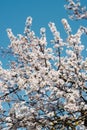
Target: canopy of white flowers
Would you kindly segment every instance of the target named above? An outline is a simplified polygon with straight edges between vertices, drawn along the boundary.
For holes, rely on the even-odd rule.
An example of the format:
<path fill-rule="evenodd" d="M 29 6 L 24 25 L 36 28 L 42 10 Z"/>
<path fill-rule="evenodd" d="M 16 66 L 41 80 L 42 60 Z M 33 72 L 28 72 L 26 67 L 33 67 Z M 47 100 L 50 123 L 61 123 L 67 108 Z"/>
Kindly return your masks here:
<path fill-rule="evenodd" d="M 10 62 L 10 66 L 9 69 L 3 69 L 2 64 L 0 64 L 0 129 L 5 130 L 18 130 L 18 128 L 23 128 L 23 130 L 65 130 L 65 128 L 68 130 L 75 130 L 76 127 L 83 127 L 84 130 L 87 125 L 87 59 L 83 57 L 81 53 L 84 49 L 84 44 L 83 46 L 81 42 L 81 38 L 82 34 L 86 32 L 86 27 L 81 27 L 78 29 L 76 34 L 72 34 L 71 28 L 66 19 L 61 19 L 67 34 L 67 38 L 65 42 L 60 36 L 60 34 L 56 27 L 54 23 L 50 22 L 49 26 L 54 38 L 50 43 L 49 47 L 46 38 L 46 29 L 41 27 L 40 32 L 41 36 L 40 38 L 36 36 L 34 31 L 31 30 L 32 18 L 28 17 L 26 21 L 26 27 L 25 25 L 24 35 L 18 34 L 16 38 L 12 32 L 11 29 L 7 29 L 8 36 L 10 40 L 9 50 L 10 48 L 16 60 Z"/>

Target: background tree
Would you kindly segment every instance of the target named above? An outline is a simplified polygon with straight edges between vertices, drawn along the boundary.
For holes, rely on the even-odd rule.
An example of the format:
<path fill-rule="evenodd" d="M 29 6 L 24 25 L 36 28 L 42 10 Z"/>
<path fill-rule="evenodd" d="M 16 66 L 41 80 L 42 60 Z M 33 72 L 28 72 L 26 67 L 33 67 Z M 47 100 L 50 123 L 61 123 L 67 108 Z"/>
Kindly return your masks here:
<path fill-rule="evenodd" d="M 0 129 L 5 130 L 17 130 L 20 128 L 24 130 L 72 130 L 81 129 L 81 128 L 85 130 L 87 126 L 87 59 L 82 56 L 82 50 L 84 50 L 84 46 L 81 43 L 81 37 L 83 33 L 86 33 L 86 28 L 81 26 L 73 36 L 71 28 L 66 19 L 61 19 L 67 34 L 66 42 L 60 36 L 60 34 L 56 27 L 54 23 L 50 22 L 49 26 L 54 38 L 48 45 L 46 38 L 45 28 L 41 28 L 40 31 L 41 36 L 40 38 L 36 36 L 34 31 L 31 30 L 32 18 L 28 17 L 26 21 L 25 32 L 24 30 L 24 35 L 18 34 L 16 38 L 10 29 L 7 29 L 8 36 L 10 39 L 11 44 L 9 45 L 9 49 L 11 53 L 14 57 L 13 61 L 10 62 L 8 69 L 4 69 L 1 63 L 0 68 Z M 67 9 L 73 9 L 75 3 L 71 0 L 69 0 L 69 4 Z"/>

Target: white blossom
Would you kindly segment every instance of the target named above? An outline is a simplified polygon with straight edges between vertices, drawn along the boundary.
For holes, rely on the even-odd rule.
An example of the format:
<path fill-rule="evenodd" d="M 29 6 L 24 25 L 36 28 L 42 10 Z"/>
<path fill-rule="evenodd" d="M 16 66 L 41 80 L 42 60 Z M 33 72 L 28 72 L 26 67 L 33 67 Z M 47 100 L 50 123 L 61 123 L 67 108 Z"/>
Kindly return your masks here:
<path fill-rule="evenodd" d="M 60 33 L 57 29 L 55 23 L 49 21 L 49 27 L 53 35 L 53 46 L 47 41 L 46 30 L 43 26 L 40 30 L 40 37 L 37 37 L 35 33 L 31 28 L 32 22 L 32 17 L 28 17 L 26 21 L 25 27 L 24 34 L 18 34 L 16 38 L 10 29 L 7 30 L 8 36 L 11 42 L 9 46 L 9 50 L 10 48 L 14 57 L 10 63 L 8 69 L 3 68 L 2 62 L 0 65 L 0 129 L 4 130 L 5 128 L 9 130 L 15 130 L 21 128 L 32 130 L 44 130 L 48 129 L 50 130 L 64 129 L 81 128 L 81 125 L 86 126 L 87 110 L 87 60 L 85 57 L 83 58 L 82 52 L 85 48 L 81 41 L 81 37 L 83 33 L 86 34 L 87 32 L 86 28 L 81 26 L 80 27 L 75 34 L 72 34 L 71 28 L 66 19 L 61 19 L 64 26 L 65 30 L 68 35 L 67 36 L 66 41 L 60 37 Z M 74 13 L 80 6 L 79 2 L 77 4 L 72 0 L 68 0 L 69 4 L 66 8 L 69 9 L 73 9 Z M 83 17 L 81 15 L 79 18 Z M 5 107 L 8 108 L 9 109 L 5 109 Z M 78 18 L 77 16 L 76 14 L 76 18 Z M 82 7 L 81 10 L 82 12 Z"/>

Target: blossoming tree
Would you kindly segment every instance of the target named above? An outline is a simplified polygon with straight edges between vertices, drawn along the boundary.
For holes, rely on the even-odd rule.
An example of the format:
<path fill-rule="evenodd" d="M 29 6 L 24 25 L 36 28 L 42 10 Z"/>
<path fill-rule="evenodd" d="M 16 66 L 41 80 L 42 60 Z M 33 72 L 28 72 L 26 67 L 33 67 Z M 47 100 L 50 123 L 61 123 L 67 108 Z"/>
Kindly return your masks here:
<path fill-rule="evenodd" d="M 9 69 L 4 69 L 0 63 L 0 129 L 5 130 L 17 130 L 20 128 L 24 130 L 72 130 L 81 129 L 81 128 L 85 130 L 87 126 L 87 59 L 83 57 L 81 53 L 84 48 L 81 42 L 81 36 L 86 33 L 86 27 L 80 27 L 77 31 L 73 36 L 71 28 L 66 19 L 61 19 L 64 26 L 65 30 L 67 34 L 67 39 L 65 42 L 60 36 L 60 34 L 56 27 L 54 23 L 50 22 L 49 26 L 54 38 L 51 41 L 49 47 L 46 38 L 45 28 L 41 28 L 40 31 L 41 36 L 40 38 L 36 36 L 34 31 L 31 30 L 32 18 L 28 17 L 26 21 L 26 24 L 25 28 L 24 35 L 19 34 L 16 38 L 10 29 L 7 29 L 8 36 L 10 40 L 11 44 L 9 46 L 10 51 L 11 49 L 11 54 L 15 57 L 13 62 L 11 60 Z M 67 9 L 73 8 L 73 1 L 69 0 L 69 5 L 67 5 Z"/>

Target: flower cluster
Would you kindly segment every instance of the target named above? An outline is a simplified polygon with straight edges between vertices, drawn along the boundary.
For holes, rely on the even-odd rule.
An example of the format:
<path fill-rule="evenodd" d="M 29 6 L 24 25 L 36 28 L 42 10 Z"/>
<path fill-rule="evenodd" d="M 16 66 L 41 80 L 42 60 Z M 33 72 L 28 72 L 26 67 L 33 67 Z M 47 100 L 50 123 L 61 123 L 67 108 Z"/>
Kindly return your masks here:
<path fill-rule="evenodd" d="M 65 9 L 69 11 L 69 17 L 72 19 L 78 20 L 81 19 L 87 19 L 87 10 L 85 6 L 84 7 L 80 5 L 82 4 L 78 1 L 80 0 L 76 0 L 76 2 L 73 1 L 75 0 L 66 0 L 68 1 L 68 5 L 65 5 Z"/>
<path fill-rule="evenodd" d="M 82 127 L 82 123 L 84 123 L 84 127 L 86 126 L 87 108 L 87 93 L 86 95 L 87 87 L 87 59 L 83 58 L 81 54 L 82 50 L 84 50 L 84 46 L 81 43 L 81 36 L 85 31 L 84 27 L 80 27 L 75 35 L 71 34 L 71 28 L 66 19 L 61 19 L 64 26 L 65 30 L 68 35 L 67 40 L 64 42 L 59 33 L 54 23 L 50 22 L 49 25 L 51 31 L 54 37 L 53 42 L 53 46 L 48 45 L 46 37 L 46 29 L 41 27 L 40 32 L 41 36 L 40 38 L 36 36 L 34 31 L 31 30 L 32 18 L 28 17 L 26 21 L 26 25 L 24 35 L 18 34 L 16 38 L 10 29 L 7 30 L 8 36 L 11 42 L 9 47 L 12 51 L 14 55 L 14 61 L 10 61 L 10 66 L 8 69 L 4 69 L 0 63 L 0 129 L 15 130 L 19 128 L 22 128 L 30 130 L 40 130 L 44 129 L 52 130 L 52 129 L 56 130 L 65 128 L 72 129 L 78 127 Z M 62 48 L 66 49 L 65 50 L 65 56 L 61 54 Z M 68 1 L 74 4 L 72 0 Z"/>

